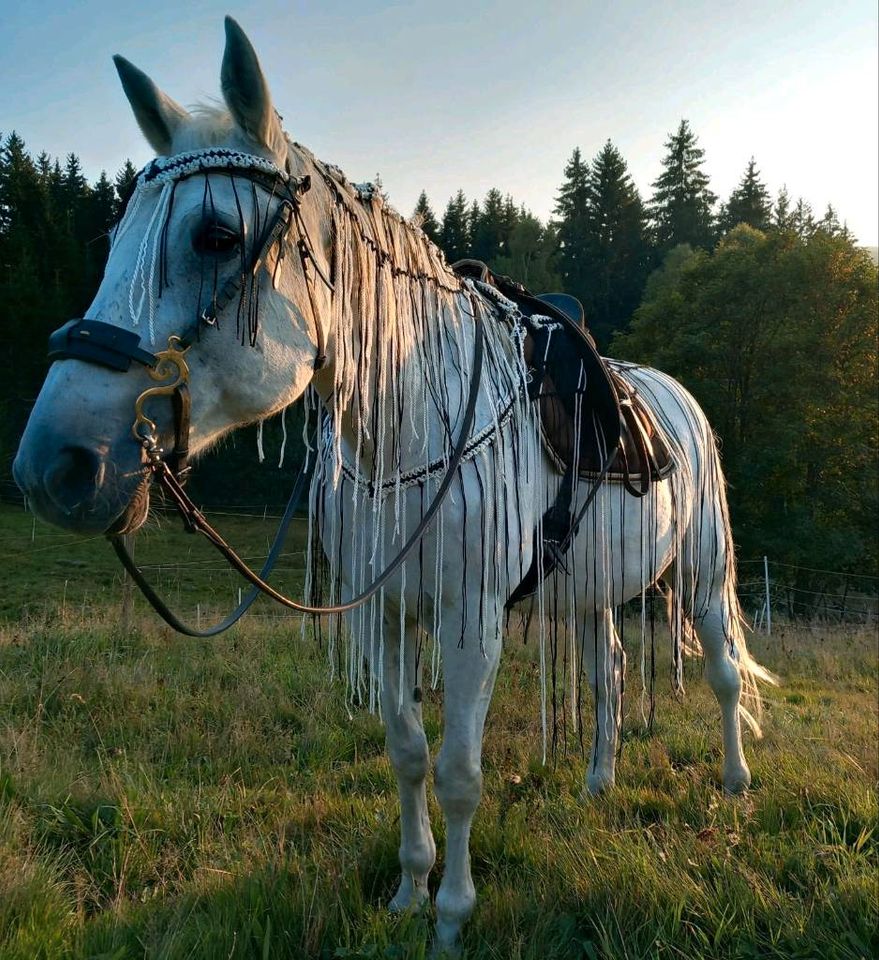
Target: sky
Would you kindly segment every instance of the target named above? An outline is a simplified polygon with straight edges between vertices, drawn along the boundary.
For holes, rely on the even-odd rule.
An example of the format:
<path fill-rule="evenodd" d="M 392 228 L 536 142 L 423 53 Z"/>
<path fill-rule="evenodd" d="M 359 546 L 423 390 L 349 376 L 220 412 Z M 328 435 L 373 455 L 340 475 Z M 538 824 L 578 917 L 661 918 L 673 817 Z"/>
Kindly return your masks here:
<path fill-rule="evenodd" d="M 877 0 L 725 0 L 666 0 L 659 2 L 488 0 L 429 2 L 197 0 L 55 0 L 0 0 L 0 132 L 18 131 L 31 153 L 78 154 L 89 179 L 118 170 L 129 156 L 138 167 L 151 158 L 118 83 L 111 56 L 120 52 L 149 74 L 168 94 L 185 106 L 218 96 L 224 13 L 235 16 L 252 39 L 287 131 L 325 161 L 338 163 L 355 182 L 379 175 L 395 207 L 408 214 L 424 188 L 438 216 L 458 188 L 479 199 L 495 185 L 544 219 L 550 215 L 567 160 L 577 145 L 588 159 L 610 138 L 621 151 L 645 199 L 659 173 L 667 135 L 686 117 L 699 138 L 713 191 L 724 200 L 738 183 L 751 155 L 773 195 L 785 183 L 791 196 L 807 199 L 819 216 L 830 202 L 862 244 L 879 245 L 879 81 Z"/>

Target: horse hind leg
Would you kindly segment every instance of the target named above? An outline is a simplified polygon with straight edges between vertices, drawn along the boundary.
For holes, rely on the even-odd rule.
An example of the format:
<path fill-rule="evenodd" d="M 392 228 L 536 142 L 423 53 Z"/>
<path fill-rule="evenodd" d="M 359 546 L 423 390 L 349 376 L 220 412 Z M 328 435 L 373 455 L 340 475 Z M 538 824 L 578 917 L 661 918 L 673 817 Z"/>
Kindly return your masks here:
<path fill-rule="evenodd" d="M 738 657 L 737 635 L 742 631 L 736 620 L 737 612 L 731 609 L 721 590 L 715 590 L 712 594 L 708 610 L 694 625 L 704 653 L 706 679 L 720 706 L 723 746 L 723 762 L 722 781 L 724 790 L 731 794 L 741 793 L 751 785 L 751 774 L 743 752 L 741 730 L 742 706 L 742 679 Z"/>
<path fill-rule="evenodd" d="M 677 616 L 672 612 L 671 620 L 681 623 L 685 641 L 693 628 L 704 656 L 706 679 L 720 706 L 723 747 L 722 783 L 725 792 L 736 795 L 750 787 L 751 775 L 742 747 L 742 719 L 760 736 L 759 723 L 742 704 L 743 688 L 750 694 L 759 713 L 759 695 L 756 688 L 756 678 L 773 683 L 773 678 L 751 658 L 747 650 L 743 629 L 743 618 L 735 590 L 733 574 L 722 555 L 707 585 L 695 583 L 691 589 L 693 603 L 687 602 Z M 670 592 L 669 605 L 673 611 L 677 601 Z"/>

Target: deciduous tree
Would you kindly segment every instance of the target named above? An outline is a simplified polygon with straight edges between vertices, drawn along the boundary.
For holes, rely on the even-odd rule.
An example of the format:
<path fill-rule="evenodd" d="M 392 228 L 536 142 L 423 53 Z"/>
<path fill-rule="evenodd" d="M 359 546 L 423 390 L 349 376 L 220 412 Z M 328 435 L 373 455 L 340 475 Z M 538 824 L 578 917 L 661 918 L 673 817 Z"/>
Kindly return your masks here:
<path fill-rule="evenodd" d="M 820 230 L 804 240 L 792 232 L 762 233 L 742 224 L 725 237 L 713 255 L 699 250 L 670 258 L 649 285 L 629 333 L 615 342 L 623 356 L 651 363 L 677 377 L 693 391 L 720 436 L 737 541 L 746 557 L 767 553 L 789 563 L 850 571 L 876 570 L 879 515 L 876 445 L 877 389 L 877 270 L 867 252 L 856 247 L 849 238 Z"/>

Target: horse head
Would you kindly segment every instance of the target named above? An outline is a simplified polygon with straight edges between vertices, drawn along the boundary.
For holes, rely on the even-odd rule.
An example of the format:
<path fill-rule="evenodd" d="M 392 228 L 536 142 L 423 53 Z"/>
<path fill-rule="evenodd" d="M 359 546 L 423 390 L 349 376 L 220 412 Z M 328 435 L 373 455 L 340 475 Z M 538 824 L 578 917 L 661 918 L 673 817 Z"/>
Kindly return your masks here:
<path fill-rule="evenodd" d="M 189 448 L 195 456 L 232 428 L 264 418 L 295 401 L 323 365 L 329 310 L 333 196 L 309 153 L 286 140 L 253 47 L 235 21 L 228 17 L 221 80 L 226 109 L 184 110 L 124 57 L 114 58 L 124 90 L 143 133 L 158 155 L 137 177 L 114 231 L 104 277 L 84 320 L 71 322 L 54 334 L 49 348 L 53 362 L 29 419 L 13 467 L 15 479 L 38 516 L 78 532 L 131 531 L 146 520 L 149 498 L 149 457 L 167 456 L 181 430 L 179 404 L 185 401 Z"/>

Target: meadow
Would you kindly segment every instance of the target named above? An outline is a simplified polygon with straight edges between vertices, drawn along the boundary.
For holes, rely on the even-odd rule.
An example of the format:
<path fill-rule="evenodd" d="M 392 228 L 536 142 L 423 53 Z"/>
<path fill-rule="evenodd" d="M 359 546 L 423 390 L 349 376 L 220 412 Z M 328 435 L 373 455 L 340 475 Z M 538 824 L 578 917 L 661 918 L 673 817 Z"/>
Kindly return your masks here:
<path fill-rule="evenodd" d="M 4 960 L 304 958 L 365 960 L 427 957 L 431 913 L 393 919 L 384 908 L 397 882 L 398 804 L 380 721 L 363 710 L 346 711 L 342 686 L 330 681 L 326 653 L 298 619 L 278 617 L 261 601 L 240 627 L 208 642 L 174 635 L 136 597 L 126 600 L 116 561 L 104 541 L 69 538 L 9 506 L 0 508 L 4 587 L 0 608 L 0 958 Z M 877 690 L 877 635 L 874 627 L 774 624 L 773 637 L 751 636 L 752 653 L 781 677 L 781 686 L 765 691 L 764 740 L 745 739 L 755 783 L 747 796 L 732 799 L 721 794 L 719 713 L 694 660 L 687 665 L 687 697 L 680 702 L 661 681 L 654 730 L 647 734 L 630 695 L 617 786 L 606 798 L 581 799 L 585 762 L 575 737 L 545 766 L 541 761 L 537 651 L 534 643 L 509 642 L 486 729 L 484 798 L 475 822 L 471 847 L 479 904 L 465 932 L 465 957 L 475 960 L 597 960 L 601 958 L 867 958 L 879 953 Z M 155 565 L 155 579 L 187 615 L 206 617 L 237 599 L 237 584 L 218 562 L 169 522 L 165 532 L 138 538 L 138 560 Z M 272 523 L 231 516 L 217 519 L 254 556 L 264 547 Z M 435 751 L 441 734 L 441 690 L 425 692 L 427 732 Z M 281 579 L 294 590 L 302 574 L 300 527 Z M 430 801 L 442 869 L 443 829 L 438 806 Z"/>

